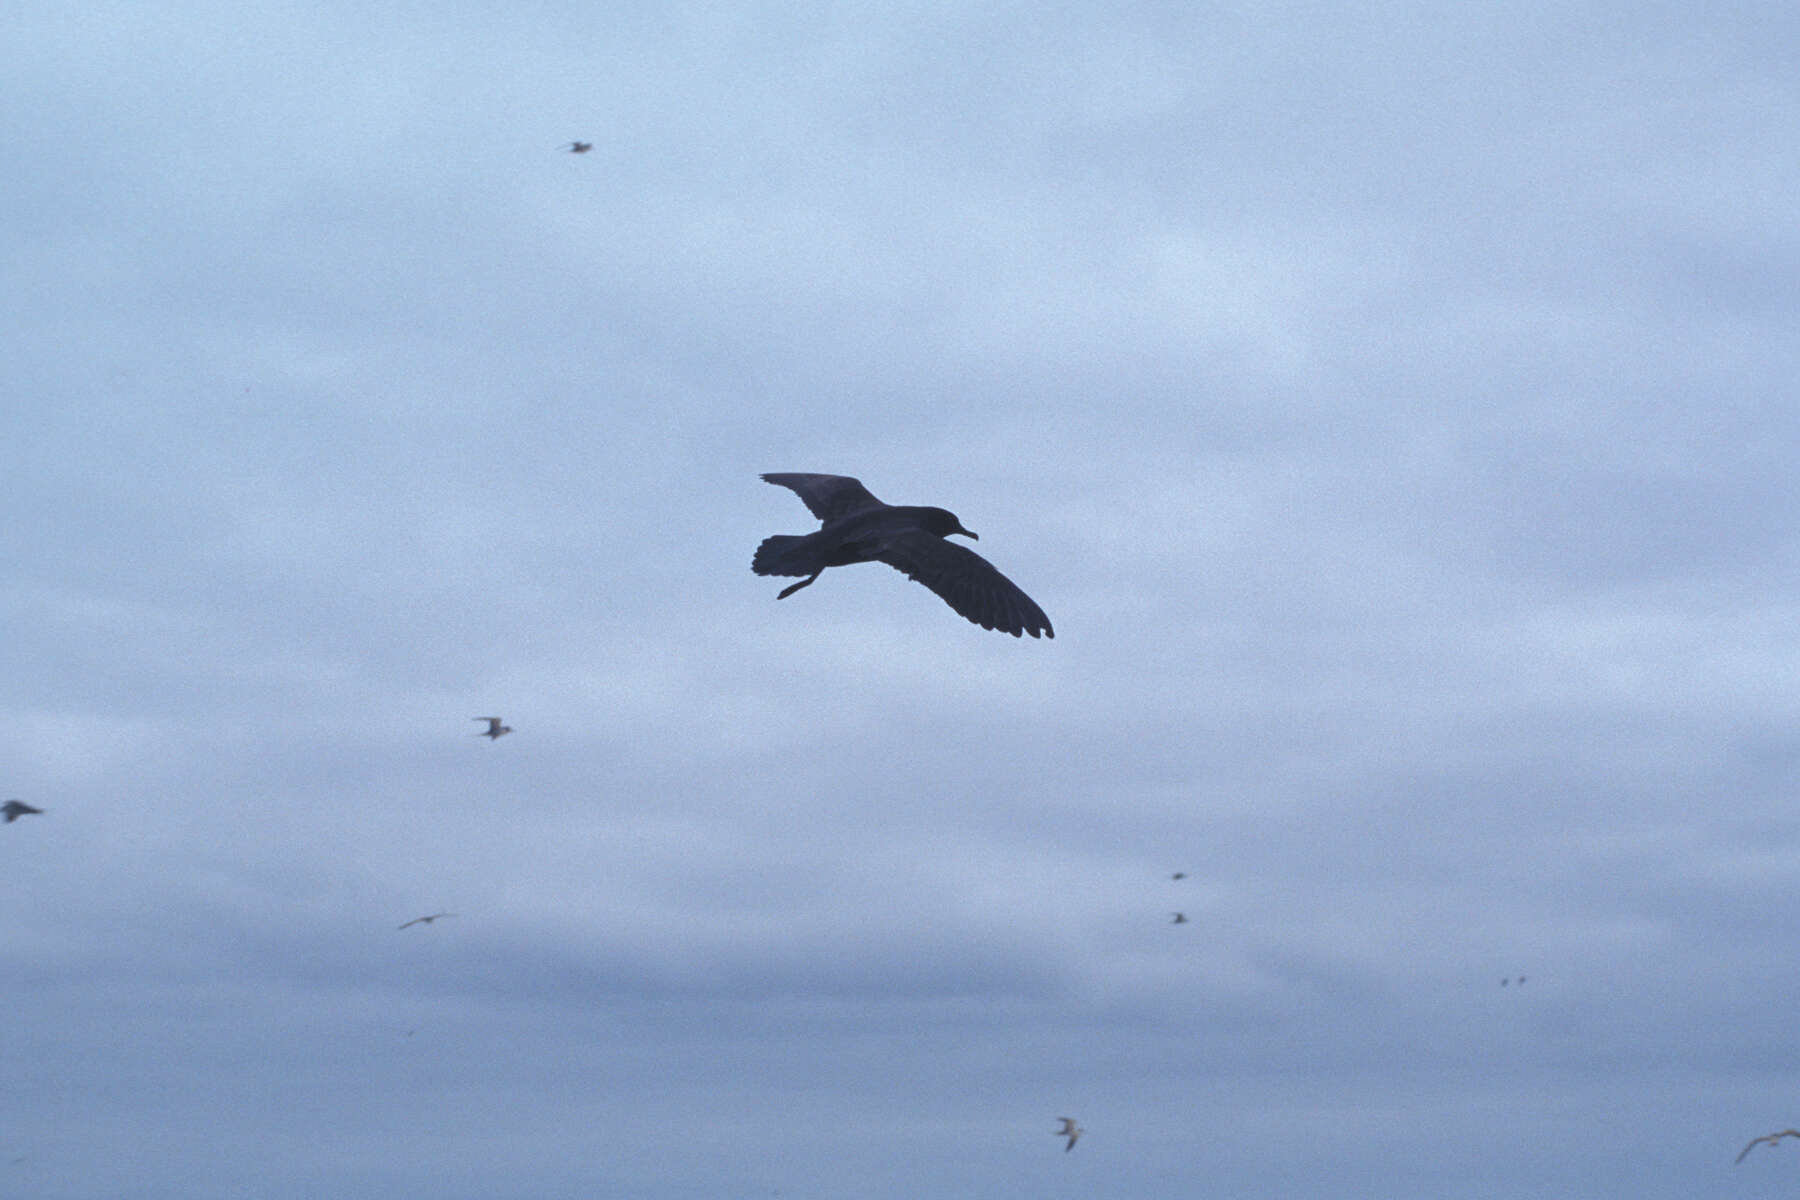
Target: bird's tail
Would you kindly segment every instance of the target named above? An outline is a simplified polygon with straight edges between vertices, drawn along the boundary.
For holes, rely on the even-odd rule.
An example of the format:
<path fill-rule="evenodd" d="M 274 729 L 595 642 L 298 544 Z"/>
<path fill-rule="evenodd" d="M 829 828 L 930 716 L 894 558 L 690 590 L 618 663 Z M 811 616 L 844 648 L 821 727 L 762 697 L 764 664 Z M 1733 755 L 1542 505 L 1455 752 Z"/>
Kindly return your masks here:
<path fill-rule="evenodd" d="M 753 571 L 759 575 L 792 576 L 805 576 L 817 574 L 821 568 L 816 555 L 803 545 L 808 540 L 805 536 L 787 535 L 774 535 L 765 539 L 758 548 L 753 559 Z"/>

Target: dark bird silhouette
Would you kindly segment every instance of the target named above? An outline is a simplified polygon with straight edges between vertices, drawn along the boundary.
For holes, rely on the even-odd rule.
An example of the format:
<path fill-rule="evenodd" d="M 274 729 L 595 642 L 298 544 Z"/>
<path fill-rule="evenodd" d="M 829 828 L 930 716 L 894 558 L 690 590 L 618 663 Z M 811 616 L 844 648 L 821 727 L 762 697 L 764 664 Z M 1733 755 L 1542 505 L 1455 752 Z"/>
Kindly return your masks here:
<path fill-rule="evenodd" d="M 423 916 L 408 921 L 396 928 L 403 930 L 413 925 L 422 923 L 429 924 L 441 918 L 453 917 L 457 914 L 447 912 L 441 912 Z"/>
<path fill-rule="evenodd" d="M 1786 1129 L 1773 1133 L 1753 1138 L 1740 1153 L 1735 1161 L 1741 1163 L 1751 1150 L 1759 1144 L 1767 1143 L 1771 1148 L 1775 1147 L 1783 1137 L 1789 1137 L 1800 1138 L 1800 1130 Z"/>
<path fill-rule="evenodd" d="M 1185 872 L 1177 871 L 1170 876 L 1171 879 L 1179 881 L 1187 877 Z"/>
<path fill-rule="evenodd" d="M 592 143 L 578 141 L 570 142 L 559 148 L 564 149 L 574 154 L 581 154 L 589 152 L 592 148 Z"/>
<path fill-rule="evenodd" d="M 1183 912 L 1174 912 L 1173 917 L 1172 924 L 1176 924 L 1189 923 L 1187 918 Z"/>
<path fill-rule="evenodd" d="M 499 737 L 512 732 L 512 727 L 502 724 L 502 718 L 496 716 L 471 718 L 477 721 L 487 721 L 489 726 L 487 730 L 478 732 L 476 736 L 484 736 L 496 741 Z"/>
<path fill-rule="evenodd" d="M 1062 1123 L 1062 1127 L 1055 1132 L 1055 1136 L 1064 1136 L 1068 1139 L 1065 1148 L 1065 1152 L 1072 1150 L 1080 1135 L 1084 1132 L 1072 1118 L 1061 1117 L 1057 1119 Z"/>
<path fill-rule="evenodd" d="M 34 814 L 42 814 L 44 810 L 32 806 L 15 799 L 10 799 L 0 809 L 6 823 L 11 823 L 20 816 Z"/>
<path fill-rule="evenodd" d="M 767 482 L 792 489 L 822 523 L 820 530 L 808 535 L 775 535 L 764 540 L 755 553 L 752 570 L 759 575 L 806 576 L 777 595 L 781 599 L 814 582 L 826 568 L 870 561 L 886 562 L 930 589 L 962 616 L 985 629 L 1053 638 L 1053 628 L 1039 605 L 979 555 L 945 539 L 954 533 L 977 539 L 954 514 L 937 507 L 891 506 L 879 501 L 854 478 L 823 474 L 773 473 L 761 475 Z"/>

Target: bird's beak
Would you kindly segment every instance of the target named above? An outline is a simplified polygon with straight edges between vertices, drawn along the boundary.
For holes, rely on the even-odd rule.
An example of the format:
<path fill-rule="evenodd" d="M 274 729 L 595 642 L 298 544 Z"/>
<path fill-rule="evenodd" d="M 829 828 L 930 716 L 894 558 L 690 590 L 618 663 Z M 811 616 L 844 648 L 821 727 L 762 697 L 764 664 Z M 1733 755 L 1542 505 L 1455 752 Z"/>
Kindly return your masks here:
<path fill-rule="evenodd" d="M 974 540 L 979 540 L 978 535 L 972 531 L 965 529 L 959 529 L 959 532 Z"/>

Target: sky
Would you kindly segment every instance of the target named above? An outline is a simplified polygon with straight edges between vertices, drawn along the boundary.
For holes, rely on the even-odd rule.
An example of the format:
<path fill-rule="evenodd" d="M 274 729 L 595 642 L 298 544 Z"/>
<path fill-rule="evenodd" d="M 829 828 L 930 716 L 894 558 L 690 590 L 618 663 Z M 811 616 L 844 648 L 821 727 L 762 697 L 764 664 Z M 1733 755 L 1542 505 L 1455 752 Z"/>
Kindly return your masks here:
<path fill-rule="evenodd" d="M 1076 1197 L 1486 1200 L 1792 1196 L 1800 1150 L 1745 1142 L 1800 1123 L 1800 687 L 1796 683 L 1800 318 L 1800 15 L 1788 4 L 563 4 L 27 4 L 0 14 L 6 524 L 0 528 L 0 792 L 45 810 L 0 827 L 0 1194 L 55 1200 Z M 884 565 L 837 568 L 787 600 L 748 567 L 759 540 L 816 524 L 768 470 L 851 474 L 885 501 L 948 507 L 1055 623 L 1054 641 L 984 632 Z"/>

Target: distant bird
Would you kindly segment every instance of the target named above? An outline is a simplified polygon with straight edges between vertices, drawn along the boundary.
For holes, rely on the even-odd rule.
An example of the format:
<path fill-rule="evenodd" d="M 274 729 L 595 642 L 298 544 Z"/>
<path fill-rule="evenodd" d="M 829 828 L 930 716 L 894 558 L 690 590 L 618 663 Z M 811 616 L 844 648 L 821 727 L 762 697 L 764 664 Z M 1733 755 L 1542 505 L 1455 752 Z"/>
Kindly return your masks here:
<path fill-rule="evenodd" d="M 1183 912 L 1174 912 L 1173 917 L 1172 924 L 1176 924 L 1189 923 L 1188 919 Z"/>
<path fill-rule="evenodd" d="M 491 716 L 471 718 L 477 721 L 488 721 L 488 730 L 478 732 L 476 736 L 484 736 L 496 741 L 499 737 L 512 732 L 512 727 L 502 724 L 502 717 Z"/>
<path fill-rule="evenodd" d="M 564 149 L 574 154 L 583 154 L 589 152 L 592 148 L 592 143 L 579 141 L 575 141 L 558 148 Z"/>
<path fill-rule="evenodd" d="M 826 474 L 770 473 L 761 476 L 767 482 L 792 489 L 822 523 L 821 529 L 809 535 L 774 535 L 764 540 L 754 555 L 753 570 L 757 575 L 806 576 L 777 594 L 779 600 L 813 583 L 826 568 L 870 561 L 885 562 L 929 588 L 965 618 L 983 628 L 1012 634 L 1055 637 L 1049 620 L 1036 603 L 981 556 L 945 539 L 955 533 L 979 540 L 953 513 L 937 507 L 891 506 L 879 501 L 854 478 Z"/>
<path fill-rule="evenodd" d="M 1516 978 L 1516 982 L 1519 986 L 1523 986 L 1527 979 L 1524 975 Z M 1501 979 L 1501 986 L 1505 987 L 1514 981 L 1509 977 Z"/>
<path fill-rule="evenodd" d="M 1186 873 L 1182 871 L 1177 871 L 1170 876 L 1171 879 L 1179 881 L 1187 877 Z"/>
<path fill-rule="evenodd" d="M 1084 1132 L 1077 1124 L 1074 1119 L 1067 1117 L 1061 1117 L 1057 1119 L 1062 1123 L 1062 1127 L 1055 1132 L 1055 1136 L 1064 1136 L 1068 1139 L 1065 1148 L 1065 1153 L 1071 1150 L 1080 1136 Z"/>
<path fill-rule="evenodd" d="M 1791 1128 L 1753 1138 L 1737 1156 L 1736 1162 L 1740 1163 L 1757 1144 L 1767 1143 L 1772 1149 L 1778 1144 L 1781 1138 L 1788 1137 L 1800 1138 L 1800 1131 Z"/>
<path fill-rule="evenodd" d="M 414 925 L 422 923 L 429 924 L 441 918 L 453 917 L 457 914 L 447 912 L 441 912 L 423 916 L 407 921 L 397 928 L 403 930 Z"/>
<path fill-rule="evenodd" d="M 0 809 L 6 823 L 11 823 L 20 816 L 32 814 L 42 814 L 44 810 L 26 804 L 16 799 L 10 799 Z"/>

